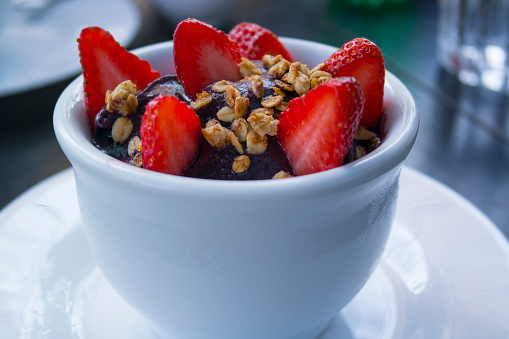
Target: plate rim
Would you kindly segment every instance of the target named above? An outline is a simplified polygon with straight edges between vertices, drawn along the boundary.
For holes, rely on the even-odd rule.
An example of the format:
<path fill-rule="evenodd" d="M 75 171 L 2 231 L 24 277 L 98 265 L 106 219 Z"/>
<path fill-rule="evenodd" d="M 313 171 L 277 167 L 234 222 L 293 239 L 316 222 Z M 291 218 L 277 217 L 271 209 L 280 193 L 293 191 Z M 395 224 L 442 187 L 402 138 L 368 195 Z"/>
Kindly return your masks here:
<path fill-rule="evenodd" d="M 509 263 L 509 244 L 503 234 L 489 218 L 485 215 L 474 205 L 461 195 L 444 184 L 417 170 L 403 165 L 402 172 L 402 179 L 407 180 L 417 180 L 426 185 L 431 187 L 434 192 L 438 191 L 448 199 L 460 204 L 461 208 L 466 208 L 477 221 L 473 224 L 476 229 L 483 232 L 498 245 L 496 251 L 505 254 L 504 263 Z M 12 201 L 0 211 L 0 239 L 6 227 L 14 227 L 8 223 L 10 217 L 14 216 L 28 204 L 33 204 L 36 197 L 44 194 L 47 190 L 51 190 L 59 186 L 54 184 L 65 185 L 62 187 L 67 187 L 74 184 L 74 174 L 71 166 L 43 180 L 26 191 L 17 198 Z M 68 231 L 75 231 L 80 224 L 71 226 Z M 394 221 L 398 223 L 398 210 Z M 79 286 L 81 282 L 77 281 L 75 286 Z M 407 227 L 404 222 L 399 222 L 405 227 Z M 509 272 L 509 265 L 504 266 Z M 97 268 L 91 271 L 93 275 Z M 56 242 L 50 246 L 55 246 Z M 22 329 L 22 327 L 17 327 L 17 329 Z M 382 257 L 381 262 L 384 262 Z"/>

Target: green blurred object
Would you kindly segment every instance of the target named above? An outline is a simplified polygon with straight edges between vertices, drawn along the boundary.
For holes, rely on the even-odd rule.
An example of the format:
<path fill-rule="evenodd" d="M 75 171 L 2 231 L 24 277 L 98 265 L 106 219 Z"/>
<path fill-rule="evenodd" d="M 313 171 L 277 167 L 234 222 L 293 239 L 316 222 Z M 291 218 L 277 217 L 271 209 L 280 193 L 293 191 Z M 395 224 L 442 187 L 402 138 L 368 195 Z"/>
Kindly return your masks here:
<path fill-rule="evenodd" d="M 345 0 L 350 4 L 356 6 L 372 9 L 375 9 L 380 7 L 384 5 L 394 5 L 403 4 L 409 2 L 409 0 Z"/>
<path fill-rule="evenodd" d="M 350 1 L 366 2 L 383 0 L 330 0 L 330 5 L 327 9 L 326 15 L 337 27 L 341 27 L 347 36 L 338 37 L 337 41 L 334 41 L 334 35 L 330 37 L 332 45 L 339 46 L 356 37 L 362 37 L 367 38 L 376 43 L 382 52 L 385 58 L 391 58 L 399 63 L 419 68 L 417 62 L 423 62 L 419 55 L 426 55 L 427 49 L 419 44 L 413 44 L 411 49 L 408 45 L 413 42 L 423 29 L 429 29 L 426 23 L 418 20 L 419 11 L 410 0 L 400 4 L 392 4 L 388 2 L 397 0 L 385 0 L 383 5 L 376 9 L 367 9 L 352 5 Z"/>

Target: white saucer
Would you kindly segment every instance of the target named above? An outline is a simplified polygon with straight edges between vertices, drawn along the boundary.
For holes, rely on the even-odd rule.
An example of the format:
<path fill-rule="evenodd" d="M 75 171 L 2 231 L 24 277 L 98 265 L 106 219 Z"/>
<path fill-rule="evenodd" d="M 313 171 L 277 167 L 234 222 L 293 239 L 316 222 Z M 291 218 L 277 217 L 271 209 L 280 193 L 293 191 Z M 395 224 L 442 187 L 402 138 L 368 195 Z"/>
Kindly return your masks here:
<path fill-rule="evenodd" d="M 133 40 L 140 27 L 141 17 L 138 10 L 130 0 L 60 0 L 39 15 L 35 17 L 29 13 L 17 10 L 9 12 L 4 28 L 0 36 L 0 97 L 23 92 L 56 82 L 70 76 L 78 75 L 80 71 L 78 46 L 76 41 L 82 28 L 95 25 L 107 29 L 121 45 L 126 46 Z"/>
<path fill-rule="evenodd" d="M 329 328 L 321 335 L 319 339 L 356 338 L 507 338 L 509 334 L 509 246 L 505 239 L 492 223 L 474 207 L 449 189 L 414 170 L 403 168 L 400 197 L 395 225 L 382 261 L 372 277 L 351 303 L 337 315 Z M 66 170 L 44 181 L 15 200 L 0 213 L 0 331 L 3 339 L 20 338 L 53 338 L 57 339 L 80 338 L 109 338 L 124 339 L 155 338 L 143 321 L 112 289 L 96 266 L 90 255 L 80 224 L 72 170 Z"/>

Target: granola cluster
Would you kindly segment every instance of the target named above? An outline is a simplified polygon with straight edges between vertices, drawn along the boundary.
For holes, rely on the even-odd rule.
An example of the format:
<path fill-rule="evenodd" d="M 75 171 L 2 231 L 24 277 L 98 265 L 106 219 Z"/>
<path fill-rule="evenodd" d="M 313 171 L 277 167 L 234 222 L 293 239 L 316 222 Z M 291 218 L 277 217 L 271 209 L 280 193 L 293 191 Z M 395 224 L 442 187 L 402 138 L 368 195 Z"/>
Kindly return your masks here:
<path fill-rule="evenodd" d="M 132 81 L 128 80 L 119 84 L 113 91 L 109 90 L 106 92 L 105 99 L 106 104 L 105 109 L 110 112 L 116 112 L 120 114 L 113 123 L 111 131 L 111 136 L 114 141 L 120 144 L 124 144 L 132 133 L 134 128 L 134 122 L 128 117 L 135 113 L 138 107 L 138 100 L 136 96 L 137 89 L 135 84 Z M 127 152 L 130 157 L 132 157 L 132 164 L 138 167 L 142 167 L 142 162 L 141 149 L 142 145 L 140 137 L 136 135 L 129 140 L 127 147 Z"/>
<path fill-rule="evenodd" d="M 111 133 L 114 141 L 123 144 L 130 135 L 134 127 L 132 121 L 127 117 L 136 111 L 138 104 L 136 96 L 136 85 L 129 80 L 127 80 L 119 84 L 113 91 L 109 90 L 106 93 L 105 100 L 106 106 L 106 110 L 110 112 L 116 111 L 122 115 L 117 118 L 113 124 Z"/>
<path fill-rule="evenodd" d="M 243 58 L 238 66 L 241 73 L 244 78 L 236 83 L 224 80 L 218 81 L 198 95 L 196 99 L 190 105 L 199 115 L 213 103 L 219 104 L 215 116 L 206 122 L 202 132 L 204 138 L 211 146 L 220 149 L 233 144 L 239 155 L 232 163 L 232 170 L 238 174 L 248 170 L 251 162 L 249 156 L 263 154 L 267 151 L 268 137 L 276 136 L 278 132 L 279 114 L 285 110 L 288 105 L 289 100 L 297 96 L 301 96 L 311 89 L 333 77 L 328 73 L 320 70 L 323 65 L 318 65 L 310 70 L 306 65 L 299 62 L 289 62 L 280 55 L 276 56 L 265 55 L 260 63 Z M 283 178 L 291 175 L 287 172 L 275 173 L 274 178 Z"/>
<path fill-rule="evenodd" d="M 106 105 L 106 109 L 111 112 L 111 111 L 116 110 L 124 116 L 128 116 L 135 112 L 138 105 L 137 97 L 135 96 L 136 92 L 136 85 L 129 80 L 127 80 L 119 84 L 113 91 L 109 90 L 106 93 L 105 101 Z"/>
<path fill-rule="evenodd" d="M 369 130 L 362 126 L 359 127 L 355 134 L 354 139 L 356 158 L 358 159 L 362 157 L 371 152 L 380 146 L 381 141 L 377 133 Z"/>

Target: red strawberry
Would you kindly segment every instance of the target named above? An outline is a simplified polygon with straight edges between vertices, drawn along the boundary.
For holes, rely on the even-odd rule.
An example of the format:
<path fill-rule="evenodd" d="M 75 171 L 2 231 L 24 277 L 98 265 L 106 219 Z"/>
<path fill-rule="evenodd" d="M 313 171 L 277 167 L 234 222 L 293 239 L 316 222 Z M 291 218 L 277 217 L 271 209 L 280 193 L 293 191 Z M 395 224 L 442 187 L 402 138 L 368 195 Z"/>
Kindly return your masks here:
<path fill-rule="evenodd" d="M 264 55 L 267 54 L 274 56 L 279 55 L 279 54 L 292 63 L 292 59 L 290 54 L 282 44 L 274 33 L 265 28 L 253 23 L 243 22 L 235 26 L 229 33 L 230 38 L 238 43 L 241 48 L 243 49 L 245 57 L 251 60 L 261 60 Z"/>
<path fill-rule="evenodd" d="M 238 65 L 241 61 L 242 53 L 240 47 L 223 32 L 214 28 L 210 25 L 195 19 L 186 19 L 178 24 L 174 34 L 174 60 L 177 74 L 187 94 L 194 99 L 197 93 L 199 93 L 208 85 L 220 80 L 225 80 L 236 81 L 242 78 Z"/>
<path fill-rule="evenodd" d="M 148 103 L 142 121 L 140 133 L 141 133 L 143 167 L 150 170 L 177 175 L 181 175 L 188 167 L 195 158 L 197 154 L 201 137 L 201 125 L 200 120 L 193 109 L 189 108 L 185 103 L 181 102 L 174 96 L 159 96 L 152 100 Z"/>
<path fill-rule="evenodd" d="M 329 59 L 325 61 L 325 65 L 322 69 L 332 74 L 333 77 L 353 76 L 358 80 L 365 96 L 364 108 L 361 120 L 361 125 L 368 127 L 375 126 L 379 121 L 382 114 L 384 87 L 385 76 L 384 59 L 378 47 L 366 38 L 357 38 L 344 44 L 340 49 L 333 53 Z"/>
<path fill-rule="evenodd" d="M 82 30 L 78 41 L 78 46 L 80 54 L 80 62 L 83 68 L 85 100 L 89 121 L 92 125 L 96 114 L 105 104 L 105 95 L 108 90 L 114 90 L 117 85 L 126 80 L 130 80 L 136 85 L 138 90 L 142 90 L 151 82 L 160 77 L 160 73 L 151 68 L 148 62 L 140 59 L 135 55 L 127 51 L 115 41 L 112 35 L 107 31 L 99 27 L 87 27 Z"/>
<path fill-rule="evenodd" d="M 364 99 L 360 86 L 356 79 L 351 77 L 334 78 L 309 91 L 303 96 L 291 100 L 286 110 L 280 115 L 277 138 L 285 152 L 296 175 L 303 175 L 322 171 L 340 166 L 351 145 L 360 120 Z"/>

